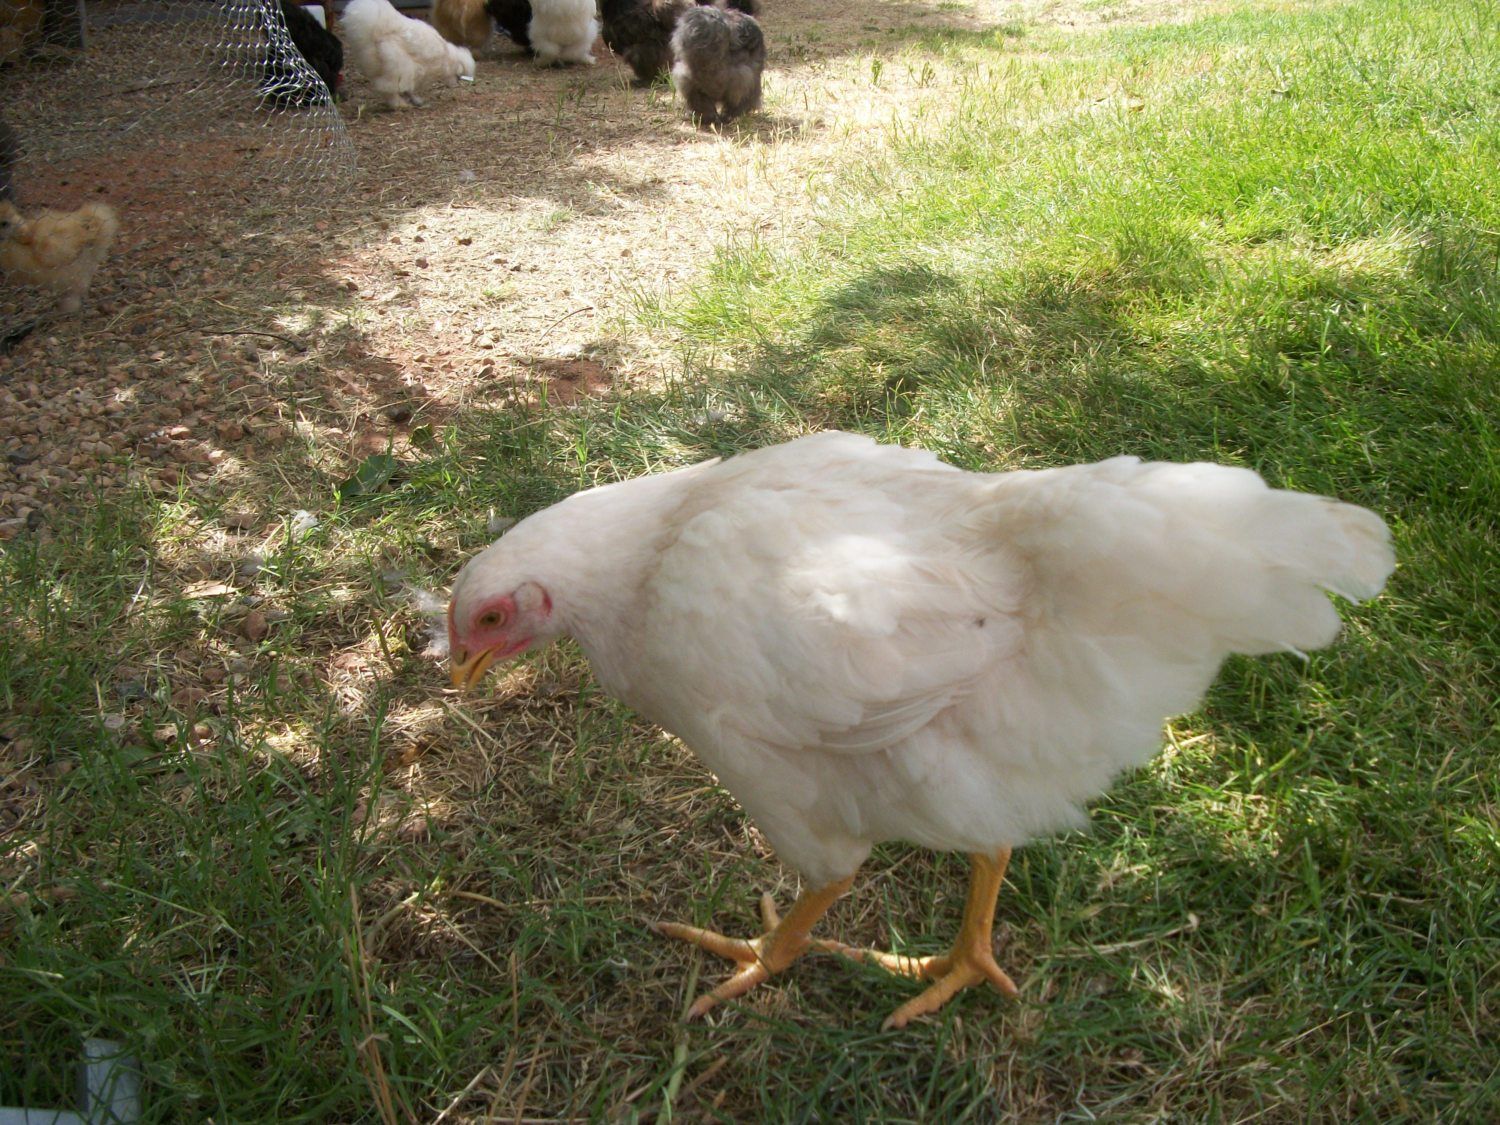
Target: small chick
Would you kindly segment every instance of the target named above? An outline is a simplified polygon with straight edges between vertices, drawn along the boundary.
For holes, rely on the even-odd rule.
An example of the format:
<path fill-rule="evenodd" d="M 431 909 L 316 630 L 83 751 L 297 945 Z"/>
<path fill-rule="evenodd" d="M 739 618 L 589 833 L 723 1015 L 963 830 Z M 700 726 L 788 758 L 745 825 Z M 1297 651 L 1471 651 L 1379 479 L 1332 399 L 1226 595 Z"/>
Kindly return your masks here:
<path fill-rule="evenodd" d="M 106 256 L 119 228 L 114 210 L 103 203 L 89 203 L 72 212 L 45 211 L 28 220 L 9 201 L 0 204 L 0 271 L 7 279 L 61 293 L 59 308 L 64 314 L 78 311 L 96 270 Z"/>

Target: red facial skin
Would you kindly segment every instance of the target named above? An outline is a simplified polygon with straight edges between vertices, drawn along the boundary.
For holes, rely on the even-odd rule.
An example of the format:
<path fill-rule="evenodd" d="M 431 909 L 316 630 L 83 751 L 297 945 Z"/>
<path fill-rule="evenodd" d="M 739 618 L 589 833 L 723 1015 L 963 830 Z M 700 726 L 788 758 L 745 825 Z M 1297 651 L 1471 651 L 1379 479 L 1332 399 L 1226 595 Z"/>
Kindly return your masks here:
<path fill-rule="evenodd" d="M 481 603 L 461 630 L 450 603 L 448 614 L 449 645 L 455 686 L 468 687 L 477 682 L 492 663 L 518 655 L 534 642 L 533 621 L 520 621 L 514 595 L 502 595 Z M 550 596 L 541 590 L 542 604 L 533 616 L 550 617 L 552 606 Z"/>

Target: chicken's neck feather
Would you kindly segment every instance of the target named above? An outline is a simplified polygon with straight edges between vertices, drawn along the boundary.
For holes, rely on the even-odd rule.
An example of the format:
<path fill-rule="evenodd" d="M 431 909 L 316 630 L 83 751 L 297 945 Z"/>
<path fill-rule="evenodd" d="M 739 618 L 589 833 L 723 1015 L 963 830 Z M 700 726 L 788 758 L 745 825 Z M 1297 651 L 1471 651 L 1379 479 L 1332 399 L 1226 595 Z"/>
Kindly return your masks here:
<path fill-rule="evenodd" d="M 691 491 L 689 479 L 708 466 L 704 465 L 685 470 L 629 480 L 579 493 L 523 522 L 500 540 L 525 557 L 529 578 L 549 590 L 557 634 L 574 637 L 588 656 L 600 681 L 614 694 L 628 696 L 632 668 L 637 660 L 646 586 L 663 551 L 677 533 L 683 502 Z"/>

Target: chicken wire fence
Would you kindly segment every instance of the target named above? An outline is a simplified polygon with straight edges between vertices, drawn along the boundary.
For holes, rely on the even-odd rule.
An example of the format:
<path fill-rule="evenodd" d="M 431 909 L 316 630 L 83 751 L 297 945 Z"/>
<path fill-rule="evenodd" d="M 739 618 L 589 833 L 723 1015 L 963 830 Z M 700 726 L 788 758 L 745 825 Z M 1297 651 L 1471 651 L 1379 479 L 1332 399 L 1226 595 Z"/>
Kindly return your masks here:
<path fill-rule="evenodd" d="M 354 166 L 353 148 L 326 85 L 294 45 L 276 0 L 47 0 L 0 0 L 0 85 L 4 88 L 3 115 L 22 141 L 17 190 L 22 191 L 28 165 L 42 169 L 125 150 L 140 156 L 161 139 L 188 140 L 208 150 L 217 139 L 235 142 L 234 153 L 253 152 L 253 161 L 220 161 L 206 170 L 313 187 L 343 178 Z"/>
<path fill-rule="evenodd" d="M 151 206 L 153 186 L 183 190 L 195 183 L 227 180 L 248 193 L 270 191 L 279 203 L 317 200 L 347 180 L 355 167 L 354 149 L 328 85 L 296 46 L 278 0 L 0 0 L 0 167 L 15 205 L 26 213 L 85 197 L 112 203 L 111 188 L 128 182 L 135 190 L 128 206 Z M 0 276 L 0 329 L 21 296 Z M 297 8 L 290 16 L 310 23 L 312 18 Z"/>

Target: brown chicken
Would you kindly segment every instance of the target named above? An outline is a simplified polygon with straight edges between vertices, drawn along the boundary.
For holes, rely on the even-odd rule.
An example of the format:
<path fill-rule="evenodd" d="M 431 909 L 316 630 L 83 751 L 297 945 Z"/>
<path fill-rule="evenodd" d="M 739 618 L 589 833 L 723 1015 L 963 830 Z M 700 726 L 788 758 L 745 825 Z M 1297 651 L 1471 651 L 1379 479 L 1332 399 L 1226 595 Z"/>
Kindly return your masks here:
<path fill-rule="evenodd" d="M 431 12 L 431 23 L 445 39 L 451 43 L 477 51 L 484 47 L 491 37 L 493 29 L 490 13 L 486 9 L 483 0 L 434 0 Z"/>
<path fill-rule="evenodd" d="M 67 314 L 78 311 L 96 270 L 107 254 L 119 228 L 114 210 L 103 203 L 89 203 L 72 212 L 45 211 L 28 220 L 11 203 L 0 203 L 0 275 L 11 281 L 60 293 L 59 310 Z"/>

